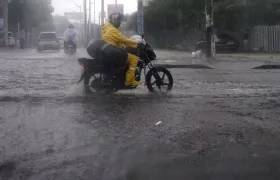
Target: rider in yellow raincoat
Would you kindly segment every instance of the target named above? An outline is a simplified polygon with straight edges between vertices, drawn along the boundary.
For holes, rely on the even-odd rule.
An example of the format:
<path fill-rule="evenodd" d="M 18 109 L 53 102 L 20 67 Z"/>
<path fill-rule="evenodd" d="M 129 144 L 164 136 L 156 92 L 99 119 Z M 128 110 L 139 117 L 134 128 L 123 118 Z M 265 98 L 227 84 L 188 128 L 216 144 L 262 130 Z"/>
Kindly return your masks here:
<path fill-rule="evenodd" d="M 102 28 L 102 37 L 105 42 L 119 48 L 123 48 L 126 46 L 133 48 L 137 48 L 140 43 L 134 40 L 128 38 L 123 35 L 122 34 L 118 29 L 120 27 L 121 23 L 124 19 L 123 15 L 119 13 L 116 13 L 109 16 L 109 22 L 105 24 Z M 128 86 L 137 86 L 141 83 L 135 80 L 135 72 L 137 65 L 138 61 L 138 57 L 132 54 L 128 53 L 128 57 L 127 60 L 129 64 L 129 68 L 127 71 L 126 76 L 126 80 L 125 85 Z"/>

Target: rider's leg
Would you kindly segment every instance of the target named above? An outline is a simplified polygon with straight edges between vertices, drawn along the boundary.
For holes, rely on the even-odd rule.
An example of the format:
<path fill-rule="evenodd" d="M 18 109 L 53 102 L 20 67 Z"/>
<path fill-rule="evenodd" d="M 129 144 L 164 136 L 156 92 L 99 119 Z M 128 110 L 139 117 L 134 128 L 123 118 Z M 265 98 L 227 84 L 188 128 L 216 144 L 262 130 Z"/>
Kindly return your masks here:
<path fill-rule="evenodd" d="M 67 46 L 68 42 L 65 40 L 64 41 L 64 50 L 66 51 L 67 50 Z"/>
<path fill-rule="evenodd" d="M 141 83 L 135 80 L 135 73 L 138 61 L 138 57 L 132 54 L 128 53 L 128 58 L 127 58 L 129 65 L 129 67 L 126 73 L 126 80 L 125 85 L 128 86 L 137 86 Z"/>
<path fill-rule="evenodd" d="M 85 73 L 84 82 L 84 86 L 89 86 L 90 76 L 90 74 L 89 73 Z"/>
<path fill-rule="evenodd" d="M 74 46 L 73 44 L 74 48 L 75 52 L 77 48 L 77 43 L 75 42 L 73 42 Z"/>

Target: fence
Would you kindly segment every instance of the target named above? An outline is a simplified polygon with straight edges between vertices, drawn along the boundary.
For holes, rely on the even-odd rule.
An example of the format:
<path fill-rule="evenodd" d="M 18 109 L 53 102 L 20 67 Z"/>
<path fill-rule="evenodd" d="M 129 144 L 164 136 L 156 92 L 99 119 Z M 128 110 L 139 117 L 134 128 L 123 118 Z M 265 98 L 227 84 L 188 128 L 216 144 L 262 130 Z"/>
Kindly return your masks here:
<path fill-rule="evenodd" d="M 251 29 L 249 37 L 249 46 L 250 50 L 256 51 L 275 52 L 280 52 L 280 25 L 275 25 L 277 26 L 257 26 Z"/>

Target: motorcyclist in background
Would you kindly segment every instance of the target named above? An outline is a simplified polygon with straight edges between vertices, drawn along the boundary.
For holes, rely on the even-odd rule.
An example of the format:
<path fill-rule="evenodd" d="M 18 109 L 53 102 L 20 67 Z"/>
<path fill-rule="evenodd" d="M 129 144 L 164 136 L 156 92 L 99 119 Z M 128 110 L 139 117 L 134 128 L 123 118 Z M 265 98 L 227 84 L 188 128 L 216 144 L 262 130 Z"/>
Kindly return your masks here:
<path fill-rule="evenodd" d="M 132 48 L 136 48 L 140 46 L 143 46 L 142 42 L 139 42 L 128 38 L 123 35 L 122 34 L 118 29 L 123 21 L 125 20 L 124 15 L 120 13 L 114 13 L 109 16 L 109 22 L 105 24 L 102 28 L 102 38 L 105 42 L 114 46 L 118 48 L 125 48 L 125 46 L 131 47 Z M 138 57 L 132 54 L 128 53 L 128 57 L 127 60 L 129 64 L 129 68 L 126 73 L 126 78 L 125 85 L 128 86 L 137 86 L 141 83 L 135 80 L 135 73 L 138 61 Z"/>
<path fill-rule="evenodd" d="M 64 47 L 65 51 L 67 49 L 67 45 L 70 43 L 74 43 L 73 44 L 75 51 L 77 47 L 77 40 L 78 32 L 75 28 L 73 24 L 70 24 L 68 28 L 64 33 L 63 36 L 64 34 Z"/>

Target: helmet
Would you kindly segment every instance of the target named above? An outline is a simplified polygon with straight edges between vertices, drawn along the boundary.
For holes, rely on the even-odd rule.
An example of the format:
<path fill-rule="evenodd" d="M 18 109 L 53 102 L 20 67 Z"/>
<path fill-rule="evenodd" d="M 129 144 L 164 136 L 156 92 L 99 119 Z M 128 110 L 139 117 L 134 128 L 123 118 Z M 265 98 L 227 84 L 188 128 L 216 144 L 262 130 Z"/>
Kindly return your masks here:
<path fill-rule="evenodd" d="M 74 26 L 75 25 L 71 24 L 70 23 L 69 28 L 74 28 Z"/>
<path fill-rule="evenodd" d="M 114 13 L 110 15 L 109 18 L 109 22 L 115 26 L 113 27 L 119 28 L 123 20 L 124 22 L 125 20 L 125 16 L 121 13 Z"/>

